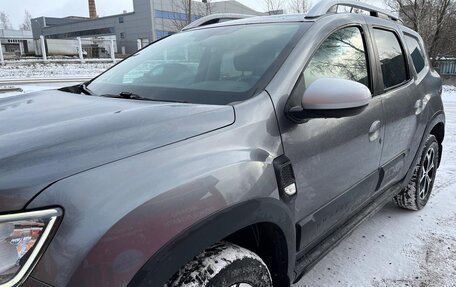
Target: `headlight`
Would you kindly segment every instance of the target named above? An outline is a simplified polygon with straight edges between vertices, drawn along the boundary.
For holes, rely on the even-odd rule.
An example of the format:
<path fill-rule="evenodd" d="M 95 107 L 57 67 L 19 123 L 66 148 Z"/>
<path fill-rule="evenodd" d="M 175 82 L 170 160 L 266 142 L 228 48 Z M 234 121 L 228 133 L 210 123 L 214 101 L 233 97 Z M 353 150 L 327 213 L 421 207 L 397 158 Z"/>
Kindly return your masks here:
<path fill-rule="evenodd" d="M 61 216 L 61 209 L 51 209 L 49 210 L 25 212 L 16 214 L 0 215 L 0 287 L 14 286 L 24 280 L 31 271 L 35 264 L 50 234 L 54 227 L 58 217 Z"/>

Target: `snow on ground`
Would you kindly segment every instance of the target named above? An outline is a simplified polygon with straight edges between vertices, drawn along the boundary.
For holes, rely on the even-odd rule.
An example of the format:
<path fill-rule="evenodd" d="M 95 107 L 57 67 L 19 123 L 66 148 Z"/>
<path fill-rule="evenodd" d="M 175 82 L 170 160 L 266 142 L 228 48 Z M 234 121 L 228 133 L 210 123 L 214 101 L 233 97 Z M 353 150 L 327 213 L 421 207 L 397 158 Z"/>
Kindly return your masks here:
<path fill-rule="evenodd" d="M 15 78 L 19 79 L 36 78 L 47 78 L 71 76 L 80 77 L 92 77 L 97 75 L 104 71 L 108 68 L 112 66 L 112 63 L 88 63 L 84 64 L 76 63 L 71 64 L 71 63 L 66 64 L 58 63 L 49 63 L 45 64 L 41 63 L 36 63 L 34 64 L 17 66 L 13 65 L 0 66 L 0 78 Z"/>
<path fill-rule="evenodd" d="M 0 99 L 2 98 L 19 95 L 26 93 L 30 93 L 32 92 L 58 88 L 66 86 L 74 85 L 77 83 L 65 83 L 59 82 L 61 83 L 52 83 L 38 84 L 28 85 L 10 86 L 12 85 L 4 86 L 0 86 L 0 91 L 5 88 L 12 88 L 14 87 L 20 89 L 16 91 L 6 92 L 4 93 L 0 92 Z"/>
<path fill-rule="evenodd" d="M 364 223 L 321 261 L 294 287 L 315 286 L 371 286 L 375 287 L 400 286 L 419 286 L 452 287 L 456 286 L 456 182 L 454 178 L 456 174 L 456 88 L 446 86 L 444 90 L 444 100 L 447 119 L 443 158 L 437 177 L 432 197 L 425 209 L 416 212 L 399 209 L 392 203 Z"/>
<path fill-rule="evenodd" d="M 391 203 L 382 210 L 359 227 L 347 238 L 321 261 L 298 283 L 293 287 L 358 286 L 384 287 L 395 286 L 417 286 L 456 287 L 456 181 L 452 179 L 456 176 L 456 87 L 445 86 L 443 95 L 447 119 L 443 158 L 437 177 L 433 193 L 427 207 L 419 212 L 415 212 L 399 209 Z M 26 92 L 54 88 L 65 85 L 61 84 L 31 85 L 19 86 Z M 17 95 L 21 92 L 0 94 L 0 97 Z"/>

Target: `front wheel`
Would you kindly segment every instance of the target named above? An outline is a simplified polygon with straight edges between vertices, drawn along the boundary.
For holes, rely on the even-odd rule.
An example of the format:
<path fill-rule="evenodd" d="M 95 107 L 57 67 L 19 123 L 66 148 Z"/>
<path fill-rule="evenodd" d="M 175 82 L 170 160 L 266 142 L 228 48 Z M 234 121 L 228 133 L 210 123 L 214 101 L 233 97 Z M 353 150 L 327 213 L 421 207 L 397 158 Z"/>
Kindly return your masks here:
<path fill-rule="evenodd" d="M 426 142 L 417 164 L 414 168 L 412 177 L 407 187 L 394 197 L 394 201 L 399 207 L 412 210 L 420 210 L 425 207 L 430 197 L 436 176 L 439 158 L 439 153 L 440 151 L 438 142 L 434 135 L 429 135 Z"/>
<path fill-rule="evenodd" d="M 220 242 L 212 246 L 197 256 L 176 273 L 168 282 L 164 287 L 195 287 L 199 286 L 204 287 L 273 287 L 271 276 L 266 265 L 260 257 L 254 253 L 248 250 L 233 244 L 225 242 Z"/>

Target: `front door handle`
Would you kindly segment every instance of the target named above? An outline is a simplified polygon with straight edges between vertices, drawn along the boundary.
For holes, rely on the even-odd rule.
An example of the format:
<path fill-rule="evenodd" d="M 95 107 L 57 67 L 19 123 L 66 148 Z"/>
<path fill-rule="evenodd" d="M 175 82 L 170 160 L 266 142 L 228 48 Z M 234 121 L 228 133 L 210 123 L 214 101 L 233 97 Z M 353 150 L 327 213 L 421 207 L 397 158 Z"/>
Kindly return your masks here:
<path fill-rule="evenodd" d="M 372 142 L 373 142 L 379 139 L 380 135 L 381 125 L 381 123 L 378 119 L 377 121 L 373 122 L 370 128 L 369 133 L 369 141 Z"/>

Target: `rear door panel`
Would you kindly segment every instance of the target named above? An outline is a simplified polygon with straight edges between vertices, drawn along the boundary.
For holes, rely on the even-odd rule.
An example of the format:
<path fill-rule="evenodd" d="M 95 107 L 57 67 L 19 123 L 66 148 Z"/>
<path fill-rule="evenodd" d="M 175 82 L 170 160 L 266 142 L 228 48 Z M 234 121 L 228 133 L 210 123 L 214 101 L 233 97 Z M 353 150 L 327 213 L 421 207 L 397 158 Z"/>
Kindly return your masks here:
<path fill-rule="evenodd" d="M 373 44 L 377 61 L 379 86 L 381 91 L 379 96 L 382 100 L 385 122 L 385 134 L 383 150 L 380 163 L 382 180 L 380 186 L 381 190 L 401 180 L 405 175 L 415 155 L 417 147 L 417 136 L 422 134 L 424 119 L 422 105 L 426 93 L 422 86 L 416 82 L 417 78 L 416 74 L 411 65 L 409 54 L 401 33 L 397 24 L 391 21 L 377 18 L 369 17 L 370 27 L 370 32 L 373 37 Z M 376 44 L 375 39 L 376 35 L 374 29 L 391 32 L 395 34 L 401 46 L 405 59 L 408 76 L 408 80 L 401 85 L 389 89 L 385 88 L 383 78 L 379 56 L 379 50 Z"/>

